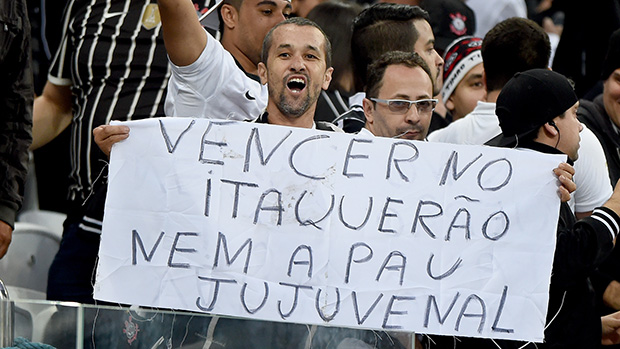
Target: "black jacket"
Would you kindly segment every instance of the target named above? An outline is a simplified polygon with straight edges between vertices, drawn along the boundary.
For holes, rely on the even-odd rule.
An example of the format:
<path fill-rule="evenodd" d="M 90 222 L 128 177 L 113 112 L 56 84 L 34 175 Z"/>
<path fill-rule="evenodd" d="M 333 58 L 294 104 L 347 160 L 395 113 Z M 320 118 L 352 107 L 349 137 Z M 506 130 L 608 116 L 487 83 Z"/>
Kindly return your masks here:
<path fill-rule="evenodd" d="M 611 183 L 614 187 L 620 176 L 620 136 L 615 130 L 611 120 L 605 110 L 603 102 L 603 96 L 599 95 L 593 101 L 581 100 L 578 112 L 578 119 L 582 122 L 596 135 L 603 148 L 607 162 Z"/>
<path fill-rule="evenodd" d="M 578 115 L 579 119 L 596 135 L 602 146 L 605 154 L 611 184 L 615 185 L 620 177 L 620 136 L 615 130 L 611 120 L 605 110 L 602 95 L 599 95 L 592 101 L 581 100 Z M 607 308 L 602 301 L 602 296 L 609 283 L 613 280 L 620 280 L 620 246 L 613 250 L 612 254 L 601 265 L 592 277 L 592 282 L 597 295 L 597 299 L 601 301 L 599 305 L 601 314 L 607 314 L 615 311 L 615 309 Z"/>
<path fill-rule="evenodd" d="M 0 109 L 2 113 L 0 129 L 0 219 L 13 227 L 16 214 L 21 205 L 28 162 L 28 149 L 32 141 L 32 108 L 34 95 L 31 63 L 30 30 L 25 1 L 21 0 L 0 0 Z"/>

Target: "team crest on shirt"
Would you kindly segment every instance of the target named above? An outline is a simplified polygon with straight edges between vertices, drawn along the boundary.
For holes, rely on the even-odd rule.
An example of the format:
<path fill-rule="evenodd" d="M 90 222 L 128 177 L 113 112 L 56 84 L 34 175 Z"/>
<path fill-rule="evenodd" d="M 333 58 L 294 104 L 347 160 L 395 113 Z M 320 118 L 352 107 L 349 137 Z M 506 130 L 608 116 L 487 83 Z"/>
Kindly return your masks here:
<path fill-rule="evenodd" d="M 452 20 L 449 27 L 452 32 L 457 35 L 460 36 L 464 35 L 467 31 L 467 28 L 466 23 L 467 17 L 458 12 L 453 14 L 449 14 L 449 16 Z"/>
<path fill-rule="evenodd" d="M 145 9 L 141 21 L 142 25 L 145 29 L 150 30 L 156 27 L 160 24 L 161 20 L 159 10 L 157 4 L 149 4 Z"/>

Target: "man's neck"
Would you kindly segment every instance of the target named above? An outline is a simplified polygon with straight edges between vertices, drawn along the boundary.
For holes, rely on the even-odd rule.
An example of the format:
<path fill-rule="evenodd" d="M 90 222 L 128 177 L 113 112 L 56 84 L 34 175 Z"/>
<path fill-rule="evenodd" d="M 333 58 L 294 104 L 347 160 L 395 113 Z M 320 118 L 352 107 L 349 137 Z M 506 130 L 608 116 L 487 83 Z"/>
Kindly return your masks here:
<path fill-rule="evenodd" d="M 256 64 L 242 51 L 239 48 L 234 42 L 231 37 L 231 35 L 222 35 L 221 43 L 224 48 L 234 57 L 245 72 L 250 74 L 257 75 L 258 73 Z"/>
<path fill-rule="evenodd" d="M 316 105 L 310 108 L 303 115 L 298 117 L 292 116 L 288 116 L 284 114 L 274 105 L 268 104 L 266 110 L 268 114 L 268 123 L 278 125 L 293 127 L 312 128 L 314 124 L 314 114 Z"/>

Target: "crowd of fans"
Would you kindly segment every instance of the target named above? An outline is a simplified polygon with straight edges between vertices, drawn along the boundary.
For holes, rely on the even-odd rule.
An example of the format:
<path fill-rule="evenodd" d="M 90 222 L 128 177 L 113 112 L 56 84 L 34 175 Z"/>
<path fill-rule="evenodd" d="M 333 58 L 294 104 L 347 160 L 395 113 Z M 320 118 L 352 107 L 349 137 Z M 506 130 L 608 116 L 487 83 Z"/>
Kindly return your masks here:
<path fill-rule="evenodd" d="M 620 343 L 620 251 L 613 247 L 620 227 L 620 190 L 613 191 L 620 176 L 620 2 L 605 0 L 594 6 L 549 0 L 495 0 L 492 7 L 487 0 L 382 0 L 378 3 L 348 0 L 225 0 L 221 1 L 157 0 L 72 0 L 51 4 L 0 0 L 1 46 L 2 104 L 7 112 L 0 137 L 0 173 L 4 174 L 0 204 L 0 256 L 6 252 L 23 192 L 28 145 L 34 152 L 40 178 L 41 207 L 67 213 L 61 246 L 49 273 L 47 299 L 93 303 L 93 281 L 105 202 L 107 157 L 113 144 L 130 136 L 127 127 L 108 125 L 111 120 L 132 120 L 167 116 L 229 119 L 375 136 L 460 144 L 488 144 L 567 154 L 569 162 L 556 168 L 563 203 L 553 270 L 546 341 L 542 344 L 418 336 L 415 345 L 431 348 L 534 348 L 589 348 Z M 355 338 L 357 346 L 412 345 L 395 338 L 381 342 L 364 336 Z M 22 13 L 28 8 L 33 31 Z M 291 340 L 297 336 L 280 329 Z M 61 193 L 45 190 L 62 187 Z"/>

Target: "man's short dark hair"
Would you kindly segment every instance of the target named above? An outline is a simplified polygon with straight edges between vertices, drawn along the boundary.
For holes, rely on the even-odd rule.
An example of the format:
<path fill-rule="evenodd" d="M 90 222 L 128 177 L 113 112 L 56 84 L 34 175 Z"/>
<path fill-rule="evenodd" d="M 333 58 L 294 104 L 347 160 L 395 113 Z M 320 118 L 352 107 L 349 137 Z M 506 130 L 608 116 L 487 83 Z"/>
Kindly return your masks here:
<path fill-rule="evenodd" d="M 377 97 L 380 89 L 381 89 L 385 72 L 388 66 L 393 65 L 401 65 L 412 68 L 420 67 L 427 73 L 432 84 L 433 82 L 431 71 L 426 63 L 417 53 L 409 51 L 391 51 L 385 53 L 378 59 L 371 64 L 368 68 L 366 91 L 366 98 Z"/>
<path fill-rule="evenodd" d="M 423 20 L 430 21 L 428 13 L 419 7 L 388 3 L 378 3 L 361 12 L 353 22 L 352 50 L 355 85 L 357 91 L 362 91 L 365 85 L 368 65 L 385 53 L 391 51 L 412 51 L 420 35 L 412 23 L 417 20 Z"/>
<path fill-rule="evenodd" d="M 332 58 L 331 55 L 331 44 L 327 36 L 323 30 L 314 22 L 308 19 L 301 17 L 293 17 L 279 23 L 272 28 L 267 34 L 264 39 L 262 47 L 261 61 L 266 65 L 269 54 L 270 47 L 271 49 L 273 32 L 279 27 L 284 25 L 288 25 L 290 24 L 302 27 L 305 26 L 310 26 L 315 28 L 319 30 L 323 36 L 324 40 L 324 47 L 325 55 L 326 67 L 331 67 Z"/>
<path fill-rule="evenodd" d="M 487 91 L 500 90 L 516 73 L 537 68 L 548 68 L 551 48 L 548 36 L 542 28 L 532 20 L 515 17 L 503 21 L 494 26 L 486 35 L 483 40 L 481 51 L 486 78 Z"/>
<path fill-rule="evenodd" d="M 320 3 L 311 10 L 306 17 L 321 26 L 329 38 L 332 46 L 332 65 L 333 69 L 332 78 L 328 91 L 336 91 L 336 90 L 349 92 L 354 86 L 343 85 L 343 80 L 349 81 L 349 77 L 353 76 L 351 48 L 352 26 L 352 22 L 362 10 L 364 8 L 355 2 L 333 0 Z"/>

